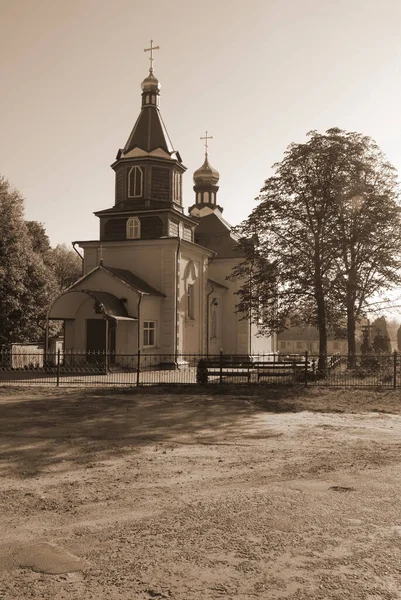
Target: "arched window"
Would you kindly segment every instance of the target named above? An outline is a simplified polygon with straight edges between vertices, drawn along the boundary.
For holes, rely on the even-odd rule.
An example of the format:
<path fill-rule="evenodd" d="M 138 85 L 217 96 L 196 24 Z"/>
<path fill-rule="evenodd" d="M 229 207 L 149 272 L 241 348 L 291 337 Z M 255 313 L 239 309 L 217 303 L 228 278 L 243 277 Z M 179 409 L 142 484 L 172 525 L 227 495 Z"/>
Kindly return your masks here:
<path fill-rule="evenodd" d="M 186 266 L 184 271 L 184 275 L 186 291 L 186 318 L 190 320 L 195 320 L 197 315 L 198 307 L 198 303 L 196 297 L 196 289 L 199 289 L 199 286 L 197 286 L 196 282 L 198 274 L 199 265 L 195 265 L 194 261 L 190 260 Z"/>
<path fill-rule="evenodd" d="M 132 217 L 127 220 L 126 229 L 126 235 L 127 239 L 137 239 L 141 237 L 141 225 L 140 220 L 136 217 Z"/>
<path fill-rule="evenodd" d="M 128 178 L 128 197 L 132 198 L 139 197 L 143 196 L 143 172 L 141 168 L 137 166 L 133 166 L 129 171 Z"/>

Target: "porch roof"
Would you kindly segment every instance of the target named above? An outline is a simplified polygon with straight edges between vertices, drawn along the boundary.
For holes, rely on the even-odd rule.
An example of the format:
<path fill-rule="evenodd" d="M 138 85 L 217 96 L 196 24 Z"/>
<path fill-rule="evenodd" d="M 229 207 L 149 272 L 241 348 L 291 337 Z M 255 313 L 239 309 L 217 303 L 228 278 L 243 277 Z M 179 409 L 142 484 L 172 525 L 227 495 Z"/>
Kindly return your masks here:
<path fill-rule="evenodd" d="M 87 300 L 87 296 L 93 297 L 95 304 L 95 309 L 105 316 L 117 320 L 126 320 L 137 321 L 137 318 L 129 315 L 123 301 L 110 293 L 106 292 L 90 290 L 77 290 L 71 289 L 60 295 L 54 302 L 48 314 L 48 319 L 74 319 L 81 305 Z"/>

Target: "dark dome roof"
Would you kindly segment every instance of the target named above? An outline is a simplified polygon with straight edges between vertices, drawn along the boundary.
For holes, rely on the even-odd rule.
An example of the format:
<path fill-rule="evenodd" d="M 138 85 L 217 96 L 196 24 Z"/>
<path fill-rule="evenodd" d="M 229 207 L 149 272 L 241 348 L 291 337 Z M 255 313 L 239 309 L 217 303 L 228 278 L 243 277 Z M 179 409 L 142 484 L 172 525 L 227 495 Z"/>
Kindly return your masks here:
<path fill-rule="evenodd" d="M 148 76 L 144 79 L 141 85 L 143 92 L 160 92 L 161 86 L 160 82 L 158 80 L 153 74 L 153 72 L 150 72 Z"/>
<path fill-rule="evenodd" d="M 215 169 L 209 164 L 207 154 L 205 160 L 202 166 L 194 172 L 193 179 L 195 184 L 207 184 L 216 185 L 218 182 L 220 177 L 219 172 Z"/>

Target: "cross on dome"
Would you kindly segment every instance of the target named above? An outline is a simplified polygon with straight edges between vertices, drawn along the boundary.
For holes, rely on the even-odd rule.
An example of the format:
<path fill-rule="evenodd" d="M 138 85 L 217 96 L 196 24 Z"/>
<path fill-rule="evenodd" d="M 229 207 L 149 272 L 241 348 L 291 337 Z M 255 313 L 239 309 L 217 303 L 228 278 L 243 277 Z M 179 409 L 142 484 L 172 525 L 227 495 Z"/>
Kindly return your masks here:
<path fill-rule="evenodd" d="M 150 52 L 149 61 L 150 59 L 150 70 L 149 68 L 150 73 L 153 73 L 153 64 L 154 60 L 153 55 L 153 51 L 156 50 L 160 49 L 160 46 L 153 46 L 153 40 L 150 40 L 150 48 L 144 49 L 144 52 Z"/>
<path fill-rule="evenodd" d="M 206 136 L 200 137 L 201 140 L 205 140 L 205 154 L 207 157 L 208 153 L 208 140 L 210 139 L 214 139 L 213 136 L 208 136 L 208 132 L 206 130 L 205 135 Z"/>

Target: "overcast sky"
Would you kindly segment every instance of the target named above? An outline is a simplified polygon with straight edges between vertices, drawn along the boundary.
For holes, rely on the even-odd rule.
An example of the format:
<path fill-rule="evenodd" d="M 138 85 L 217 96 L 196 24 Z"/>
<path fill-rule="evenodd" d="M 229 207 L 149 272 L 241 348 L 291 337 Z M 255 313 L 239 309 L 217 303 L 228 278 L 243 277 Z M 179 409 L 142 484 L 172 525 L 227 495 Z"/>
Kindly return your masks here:
<path fill-rule="evenodd" d="M 114 205 L 114 173 L 110 168 L 118 149 L 125 144 L 141 107 L 141 81 L 148 74 L 149 59 L 143 51 L 151 39 L 162 48 L 155 53 L 155 74 L 162 84 L 161 111 L 170 136 L 188 169 L 184 177 L 184 206 L 193 204 L 192 173 L 203 163 L 203 144 L 199 139 L 206 129 L 214 136 L 209 148 L 210 163 L 220 172 L 219 203 L 223 206 L 226 219 L 235 225 L 248 215 L 273 163 L 280 160 L 289 143 L 305 141 L 305 134 L 312 129 L 323 131 L 334 126 L 373 136 L 395 167 L 401 171 L 401 1 L 391 0 L 191 0 L 0 0 L 0 172 L 26 197 L 26 218 L 43 222 L 53 244 L 75 240 L 98 239 L 98 221 L 93 212 Z"/>

